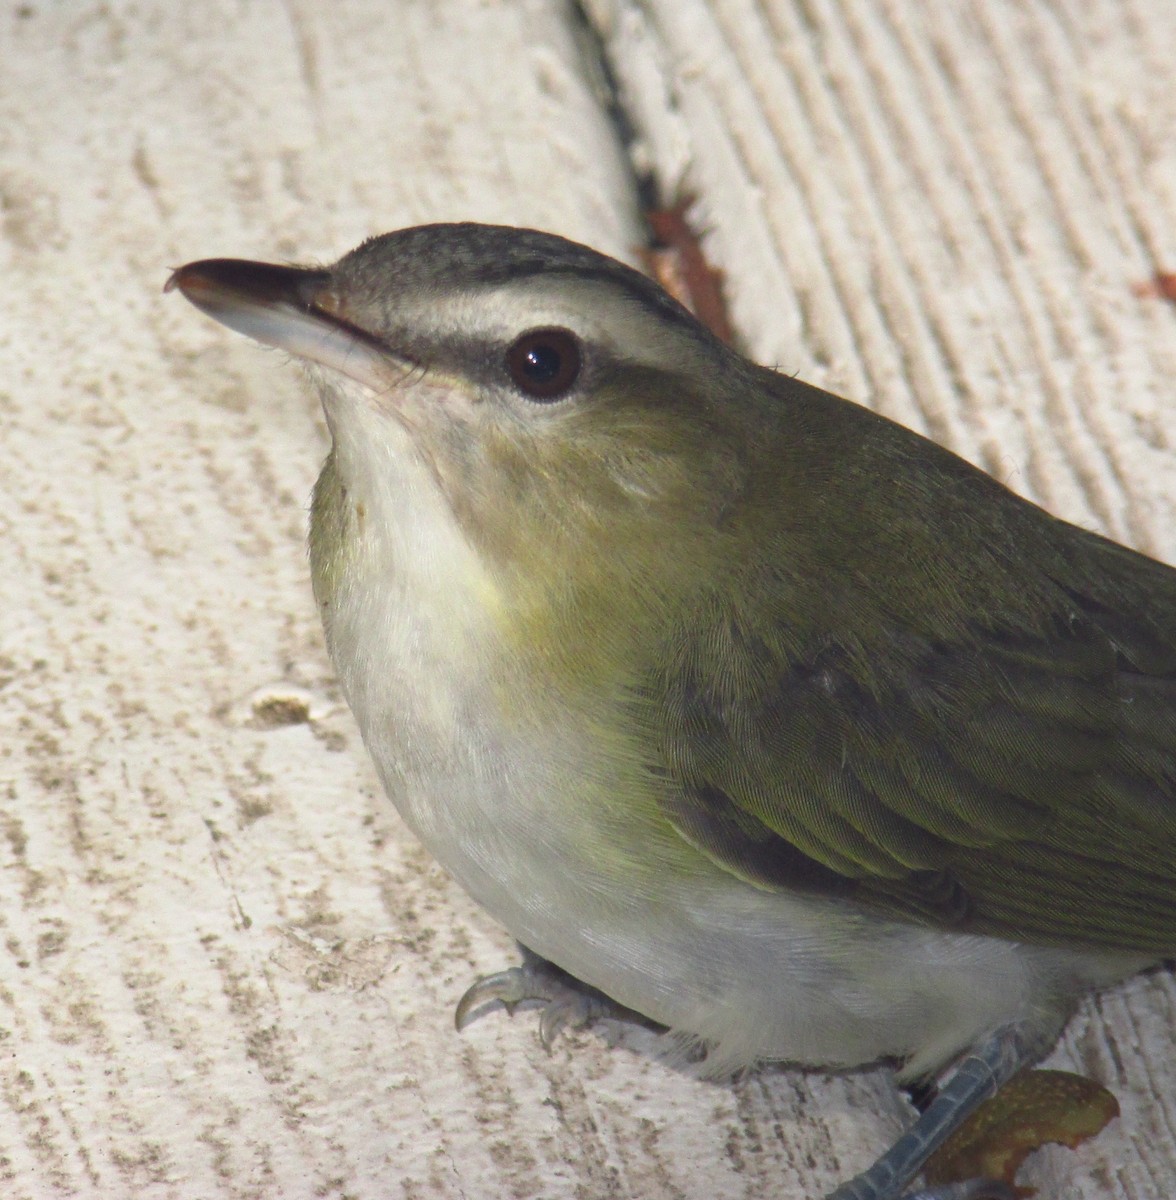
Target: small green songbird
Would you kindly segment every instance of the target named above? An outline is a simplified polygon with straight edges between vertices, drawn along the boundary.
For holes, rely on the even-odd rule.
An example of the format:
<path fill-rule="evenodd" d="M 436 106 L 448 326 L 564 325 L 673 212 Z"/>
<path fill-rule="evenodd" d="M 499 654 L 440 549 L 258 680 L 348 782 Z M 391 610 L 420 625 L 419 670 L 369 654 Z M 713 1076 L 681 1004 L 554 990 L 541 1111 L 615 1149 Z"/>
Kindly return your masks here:
<path fill-rule="evenodd" d="M 853 403 L 752 363 L 722 344 L 648 278 L 588 248 L 542 232 L 472 224 L 437 224 L 375 237 L 326 270 L 217 259 L 185 265 L 168 282 L 219 322 L 303 359 L 320 394 L 334 443 L 314 492 L 309 543 L 314 590 L 338 676 L 389 797 L 428 849 L 529 951 L 524 964 L 471 988 L 458 1016 L 489 999 L 543 998 L 548 1033 L 599 993 L 705 1047 L 716 1071 L 774 1059 L 835 1069 L 896 1059 L 906 1080 L 947 1076 L 911 1130 L 869 1170 L 833 1193 L 840 1200 L 886 1200 L 903 1194 L 929 1154 L 986 1096 L 1051 1047 L 1080 996 L 1176 954 L 1176 570 L 1051 516 L 945 449 Z M 980 1180 L 951 1196 L 1003 1195 Z"/>

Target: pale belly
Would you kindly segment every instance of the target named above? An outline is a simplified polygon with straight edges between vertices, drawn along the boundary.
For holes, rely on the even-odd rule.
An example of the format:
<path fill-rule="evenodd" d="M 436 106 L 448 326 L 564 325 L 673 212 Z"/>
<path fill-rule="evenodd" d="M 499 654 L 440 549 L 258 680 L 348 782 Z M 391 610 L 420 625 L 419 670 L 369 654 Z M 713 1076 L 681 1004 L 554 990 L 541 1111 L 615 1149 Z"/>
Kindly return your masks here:
<path fill-rule="evenodd" d="M 430 852 L 519 942 L 630 1008 L 710 1046 L 708 1065 L 717 1073 L 767 1059 L 834 1067 L 862 1065 L 883 1058 L 905 1059 L 910 1077 L 936 1069 L 995 1027 L 1017 1020 L 1035 1025 L 1046 1043 L 1056 1035 L 1078 993 L 1120 979 L 1147 964 L 1137 957 L 1022 946 L 989 937 L 957 935 L 881 919 L 840 902 L 756 888 L 727 873 L 681 841 L 656 818 L 601 810 L 599 768 L 572 730 L 549 729 L 544 736 L 523 738 L 489 727 L 484 706 L 474 719 L 465 704 L 360 716 L 365 736 L 389 796 Z"/>

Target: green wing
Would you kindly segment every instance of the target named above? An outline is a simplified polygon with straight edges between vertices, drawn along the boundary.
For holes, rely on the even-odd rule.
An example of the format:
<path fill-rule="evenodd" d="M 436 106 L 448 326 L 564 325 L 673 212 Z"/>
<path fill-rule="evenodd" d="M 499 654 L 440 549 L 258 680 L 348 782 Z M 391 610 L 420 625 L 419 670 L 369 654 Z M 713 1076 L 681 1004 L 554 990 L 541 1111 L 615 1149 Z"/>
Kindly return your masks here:
<path fill-rule="evenodd" d="M 754 620 L 703 603 L 691 635 L 669 649 L 654 681 L 662 762 L 673 783 L 665 812 L 679 834 L 719 864 L 758 885 L 844 897 L 880 912 L 945 928 L 1048 944 L 1084 944 L 1167 954 L 1176 951 L 1176 571 L 1057 521 L 1066 544 L 1050 563 L 1015 562 L 1033 592 L 1037 615 L 1030 622 L 1015 603 L 1008 614 L 982 609 L 935 632 L 889 589 L 890 611 L 854 622 L 843 620 L 849 599 L 832 578 L 826 630 L 817 621 L 801 632 L 759 609 Z M 1088 589 L 1067 586 L 1074 577 L 1094 581 Z"/>

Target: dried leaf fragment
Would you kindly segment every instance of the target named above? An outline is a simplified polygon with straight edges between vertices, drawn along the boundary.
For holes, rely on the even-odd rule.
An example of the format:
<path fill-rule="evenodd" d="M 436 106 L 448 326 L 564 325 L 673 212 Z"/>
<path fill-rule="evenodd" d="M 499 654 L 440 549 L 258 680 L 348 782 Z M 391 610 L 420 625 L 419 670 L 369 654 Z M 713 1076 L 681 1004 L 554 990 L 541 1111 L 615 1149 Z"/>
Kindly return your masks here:
<path fill-rule="evenodd" d="M 1142 298 L 1158 298 L 1176 302 L 1176 272 L 1157 272 L 1151 279 L 1133 286 L 1132 290 L 1135 295 Z"/>
<path fill-rule="evenodd" d="M 733 344 L 733 334 L 722 290 L 723 273 L 707 263 L 699 238 L 686 216 L 695 198 L 687 193 L 669 207 L 647 209 L 646 215 L 653 237 L 653 245 L 640 251 L 647 270 L 665 290 L 688 309 L 713 333 L 728 345 Z"/>
<path fill-rule="evenodd" d="M 1035 1070 L 1022 1073 L 1007 1084 L 996 1096 L 982 1104 L 968 1121 L 928 1160 L 924 1174 L 929 1186 L 980 1178 L 999 1180 L 1009 1185 L 1018 1197 L 1032 1196 L 1034 1189 L 1015 1186 L 1014 1179 L 1026 1156 L 1047 1143 L 1057 1143 L 1073 1148 L 1101 1131 L 1120 1112 L 1117 1100 L 1109 1090 L 1094 1081 L 1072 1073 L 1052 1070 Z"/>

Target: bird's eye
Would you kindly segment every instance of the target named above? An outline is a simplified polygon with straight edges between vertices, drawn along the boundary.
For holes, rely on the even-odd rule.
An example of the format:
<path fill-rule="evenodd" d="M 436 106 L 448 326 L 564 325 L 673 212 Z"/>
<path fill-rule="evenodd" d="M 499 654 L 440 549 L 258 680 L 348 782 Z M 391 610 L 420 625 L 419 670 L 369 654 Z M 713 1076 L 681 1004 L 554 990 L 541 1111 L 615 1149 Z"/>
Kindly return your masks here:
<path fill-rule="evenodd" d="M 547 402 L 557 400 L 566 395 L 575 383 L 581 368 L 580 342 L 571 332 L 560 328 L 533 330 L 519 337 L 507 351 L 506 364 L 516 386 L 530 399 Z"/>

